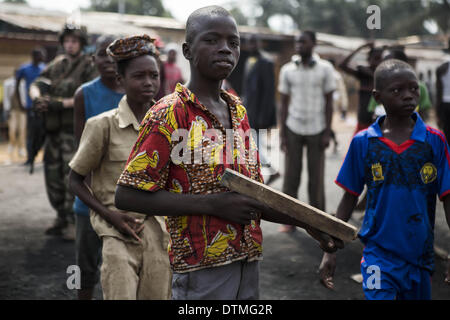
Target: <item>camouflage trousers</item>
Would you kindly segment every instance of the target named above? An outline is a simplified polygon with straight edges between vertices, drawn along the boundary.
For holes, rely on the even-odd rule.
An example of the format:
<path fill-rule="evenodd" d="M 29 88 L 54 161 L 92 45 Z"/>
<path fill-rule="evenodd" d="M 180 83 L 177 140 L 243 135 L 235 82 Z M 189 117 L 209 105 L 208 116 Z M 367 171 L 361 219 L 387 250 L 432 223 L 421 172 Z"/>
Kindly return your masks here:
<path fill-rule="evenodd" d="M 74 197 L 69 188 L 69 180 L 68 182 L 70 168 L 68 164 L 72 158 L 76 150 L 75 147 L 75 139 L 73 133 L 56 132 L 52 133 L 47 133 L 44 149 L 44 162 L 45 182 L 47 194 L 52 207 L 56 210 L 58 219 L 65 223 L 67 222 L 74 223 L 74 215 L 72 207 L 74 201 Z"/>

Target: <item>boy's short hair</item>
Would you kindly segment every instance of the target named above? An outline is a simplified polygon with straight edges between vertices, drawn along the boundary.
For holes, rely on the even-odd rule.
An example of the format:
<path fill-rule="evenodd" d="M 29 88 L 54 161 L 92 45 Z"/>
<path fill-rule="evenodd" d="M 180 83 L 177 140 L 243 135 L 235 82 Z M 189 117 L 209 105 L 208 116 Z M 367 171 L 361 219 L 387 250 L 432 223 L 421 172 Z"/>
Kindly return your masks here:
<path fill-rule="evenodd" d="M 408 63 L 397 59 L 389 59 L 382 62 L 376 69 L 374 75 L 374 87 L 376 90 L 380 90 L 384 88 L 389 79 L 395 71 L 400 71 L 405 70 L 412 72 L 414 75 L 415 73 L 413 69 Z"/>
<path fill-rule="evenodd" d="M 187 20 L 186 25 L 186 33 L 185 40 L 187 43 L 191 43 L 195 37 L 195 35 L 198 31 L 196 27 L 197 27 L 198 23 L 198 18 L 206 16 L 212 17 L 213 16 L 226 17 L 230 17 L 234 19 L 232 15 L 225 9 L 219 6 L 214 5 L 212 6 L 208 6 L 198 9 L 191 13 Z"/>
<path fill-rule="evenodd" d="M 384 88 L 389 79 L 395 71 L 400 71 L 404 70 L 410 71 L 415 75 L 414 69 L 407 63 L 403 61 L 396 59 L 389 59 L 380 63 L 380 65 L 375 69 L 374 80 L 374 87 L 376 90 L 380 90 Z"/>

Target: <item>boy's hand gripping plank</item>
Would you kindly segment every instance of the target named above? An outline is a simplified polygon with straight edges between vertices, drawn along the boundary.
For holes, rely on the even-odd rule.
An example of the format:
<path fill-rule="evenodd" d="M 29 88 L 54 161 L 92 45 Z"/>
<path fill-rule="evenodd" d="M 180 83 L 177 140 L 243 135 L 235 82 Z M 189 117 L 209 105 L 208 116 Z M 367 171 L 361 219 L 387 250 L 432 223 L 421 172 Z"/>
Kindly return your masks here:
<path fill-rule="evenodd" d="M 221 180 L 222 185 L 223 185 L 231 190 L 247 196 L 257 200 L 272 208 L 321 231 L 341 240 L 349 242 L 355 239 L 357 235 L 357 228 L 352 225 L 307 204 L 263 184 L 253 180 L 237 172 L 227 168 Z"/>

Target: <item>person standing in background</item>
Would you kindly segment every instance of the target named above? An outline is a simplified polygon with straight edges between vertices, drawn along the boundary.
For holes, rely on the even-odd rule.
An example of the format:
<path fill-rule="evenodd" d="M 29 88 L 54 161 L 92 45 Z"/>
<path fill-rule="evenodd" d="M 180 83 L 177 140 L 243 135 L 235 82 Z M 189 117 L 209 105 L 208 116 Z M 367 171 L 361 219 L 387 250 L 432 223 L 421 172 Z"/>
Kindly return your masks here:
<path fill-rule="evenodd" d="M 87 35 L 77 26 L 66 24 L 59 37 L 60 43 L 64 49 L 64 54 L 57 56 L 46 68 L 30 87 L 30 97 L 36 102 L 36 109 L 44 114 L 46 137 L 44 152 L 44 170 L 47 193 L 52 206 L 57 212 L 57 217 L 53 225 L 46 230 L 46 234 L 60 236 L 65 240 L 75 241 L 75 229 L 73 209 L 74 196 L 70 191 L 68 186 L 69 162 L 75 153 L 74 118 L 74 93 L 80 85 L 91 80 L 95 77 L 96 70 L 92 62 L 91 57 L 83 53 L 83 49 L 87 42 Z"/>
<path fill-rule="evenodd" d="M 333 109 L 333 93 L 336 88 L 334 69 L 331 64 L 313 53 L 316 42 L 315 31 L 305 31 L 296 38 L 296 50 L 298 55 L 294 56 L 292 61 L 284 65 L 281 69 L 278 89 L 281 95 L 281 149 L 286 153 L 285 176 L 282 191 L 297 199 L 298 189 L 300 184 L 302 167 L 303 149 L 306 145 L 307 151 L 308 185 L 309 204 L 325 212 L 325 193 L 324 182 L 325 160 L 325 150 L 328 146 L 331 138 L 331 128 Z M 285 225 L 280 228 L 280 232 L 291 232 L 295 230 L 294 226 Z"/>
<path fill-rule="evenodd" d="M 380 47 L 375 47 L 373 42 L 370 42 L 359 47 L 351 53 L 340 63 L 339 68 L 348 74 L 358 79 L 360 84 L 359 93 L 359 99 L 357 121 L 357 127 L 355 131 L 355 135 L 358 132 L 367 128 L 373 123 L 373 113 L 368 111 L 368 105 L 372 95 L 373 85 L 373 75 L 376 68 L 381 62 L 384 48 Z M 360 51 L 365 48 L 369 48 L 367 59 L 369 66 L 362 66 L 360 65 L 355 68 L 350 67 L 349 64 L 352 58 Z"/>
<path fill-rule="evenodd" d="M 184 83 L 184 81 L 180 67 L 176 64 L 177 56 L 176 46 L 169 44 L 167 50 L 167 60 L 164 64 L 165 84 L 165 95 L 170 94 L 174 92 L 177 83 Z"/>
<path fill-rule="evenodd" d="M 256 35 L 252 35 L 248 40 L 247 49 L 250 54 L 246 61 L 245 67 L 242 98 L 243 102 L 246 107 L 251 128 L 258 134 L 260 129 L 268 129 L 276 125 L 275 81 L 274 68 L 274 63 L 261 52 L 261 44 L 260 40 Z M 261 144 L 259 140 L 259 136 L 254 136 L 255 141 L 257 141 L 262 168 L 263 167 L 270 169 L 270 176 L 267 182 L 268 185 L 281 175 L 272 167 L 265 148 Z"/>

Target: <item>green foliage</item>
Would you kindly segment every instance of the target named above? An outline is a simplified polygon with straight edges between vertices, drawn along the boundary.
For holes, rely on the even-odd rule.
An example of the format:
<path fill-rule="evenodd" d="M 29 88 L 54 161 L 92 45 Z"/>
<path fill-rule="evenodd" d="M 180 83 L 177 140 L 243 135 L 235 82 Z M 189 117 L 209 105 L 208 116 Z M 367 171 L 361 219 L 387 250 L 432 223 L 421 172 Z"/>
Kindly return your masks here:
<path fill-rule="evenodd" d="M 27 1 L 25 0 L 4 0 L 1 2 L 10 3 L 23 4 L 27 4 Z"/>
<path fill-rule="evenodd" d="M 395 38 L 412 35 L 422 35 L 430 33 L 423 26 L 424 21 L 431 20 L 436 22 L 441 32 L 446 33 L 450 31 L 450 0 L 280 0 L 276 1 L 270 0 L 254 0 L 255 5 L 263 9 L 263 14 L 256 19 L 259 25 L 266 26 L 270 17 L 276 14 L 285 14 L 290 16 L 294 21 L 299 29 L 311 29 L 321 32 L 351 36 Z M 366 26 L 366 22 L 369 16 L 366 12 L 369 5 L 378 5 L 381 10 L 381 30 L 369 30 Z"/>
<path fill-rule="evenodd" d="M 124 0 L 125 8 L 125 13 L 129 14 L 146 15 L 166 17 L 171 17 L 171 14 L 164 7 L 161 0 Z M 120 0 L 91 0 L 91 5 L 88 10 L 94 11 L 117 12 L 119 11 L 119 4 Z"/>
<path fill-rule="evenodd" d="M 248 21 L 247 17 L 243 14 L 239 7 L 235 6 L 228 10 L 234 18 L 235 19 L 237 24 L 240 25 L 248 25 Z"/>

